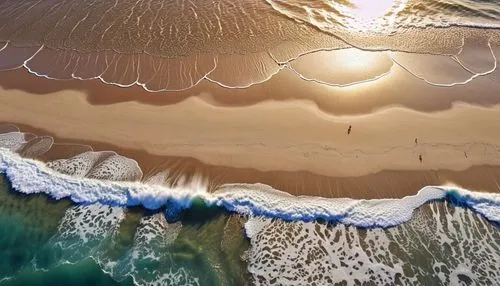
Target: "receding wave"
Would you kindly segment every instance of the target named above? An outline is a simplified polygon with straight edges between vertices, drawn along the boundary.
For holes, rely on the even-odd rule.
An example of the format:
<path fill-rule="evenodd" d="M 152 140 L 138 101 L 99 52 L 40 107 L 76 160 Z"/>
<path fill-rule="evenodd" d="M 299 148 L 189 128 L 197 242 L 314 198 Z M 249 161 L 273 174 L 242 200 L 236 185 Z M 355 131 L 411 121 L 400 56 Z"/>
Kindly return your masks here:
<path fill-rule="evenodd" d="M 186 90 L 204 81 L 228 88 L 244 88 L 267 81 L 283 69 L 288 68 L 297 73 L 298 78 L 332 86 L 346 86 L 383 78 L 387 71 L 361 80 L 356 76 L 348 80 L 325 80 L 312 77 L 296 68 L 296 60 L 320 50 L 334 51 L 344 49 L 405 52 L 426 62 L 428 53 L 454 62 L 464 54 L 478 54 L 489 48 L 496 49 L 500 42 L 498 6 L 482 1 L 456 1 L 452 3 L 437 1 L 422 1 L 385 0 L 375 5 L 370 1 L 273 1 L 220 1 L 214 6 L 211 1 L 175 2 L 150 0 L 133 3 L 126 1 L 100 1 L 86 2 L 67 0 L 58 2 L 25 0 L 20 1 L 0 0 L 0 70 L 24 68 L 37 75 L 53 79 L 99 80 L 122 87 L 138 85 L 151 92 Z M 466 74 L 448 78 L 450 65 L 434 67 L 432 75 L 420 75 L 410 63 L 394 57 L 392 61 L 430 84 L 445 85 L 464 84 L 479 76 L 488 74 L 496 60 L 492 59 L 482 73 L 475 72 L 474 67 L 462 62 L 453 68 L 460 69 Z M 345 67 L 333 61 L 334 68 L 341 70 Z M 468 49 L 473 42 L 480 48 Z"/>

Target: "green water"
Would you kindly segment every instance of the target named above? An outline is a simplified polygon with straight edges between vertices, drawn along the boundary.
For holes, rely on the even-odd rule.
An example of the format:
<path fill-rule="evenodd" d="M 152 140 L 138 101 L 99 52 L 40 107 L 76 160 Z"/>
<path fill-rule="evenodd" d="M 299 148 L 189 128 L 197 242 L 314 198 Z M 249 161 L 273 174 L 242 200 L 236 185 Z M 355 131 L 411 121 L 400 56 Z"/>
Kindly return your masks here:
<path fill-rule="evenodd" d="M 5 180 L 0 175 L 0 285 L 142 285 L 156 282 L 160 285 L 268 285 L 274 283 L 308 285 L 313 281 L 318 285 L 354 281 L 379 284 L 436 285 L 492 285 L 500 276 L 500 229 L 473 211 L 455 206 L 448 202 L 431 202 L 415 210 L 411 220 L 401 225 L 386 229 L 377 228 L 366 229 L 325 222 L 286 222 L 281 220 L 258 217 L 248 219 L 196 201 L 174 221 L 168 221 L 164 210 L 150 211 L 140 208 L 124 208 L 101 205 L 76 205 L 66 200 L 54 201 L 43 195 L 24 196 L 11 190 Z M 244 235 L 243 227 L 246 221 L 255 232 L 251 241 Z M 349 274 L 343 279 L 340 274 Z"/>
<path fill-rule="evenodd" d="M 132 276 L 141 283 L 160 280 L 171 281 L 171 285 L 183 285 L 190 282 L 203 285 L 245 285 L 249 279 L 244 261 L 240 258 L 249 245 L 242 228 L 242 219 L 236 215 L 230 215 L 216 208 L 208 208 L 200 203 L 183 214 L 180 222 L 172 223 L 167 222 L 162 212 L 150 212 L 140 208 L 133 208 L 125 210 L 103 206 L 97 211 L 85 206 L 79 207 L 66 200 L 54 201 L 42 195 L 24 196 L 9 190 L 7 182 L 0 176 L 0 263 L 0 285 L 133 285 Z M 104 220 L 113 217 L 113 213 L 124 214 L 121 219 Z M 92 229 L 82 236 L 82 229 Z"/>

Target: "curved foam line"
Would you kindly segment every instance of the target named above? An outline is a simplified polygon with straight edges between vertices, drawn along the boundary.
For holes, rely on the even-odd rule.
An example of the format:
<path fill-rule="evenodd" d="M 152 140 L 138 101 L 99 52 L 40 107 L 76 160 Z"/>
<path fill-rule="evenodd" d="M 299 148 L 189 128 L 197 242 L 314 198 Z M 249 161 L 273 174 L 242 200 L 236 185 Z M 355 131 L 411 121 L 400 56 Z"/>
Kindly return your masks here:
<path fill-rule="evenodd" d="M 302 53 L 297 56 L 292 58 L 285 62 L 280 61 L 270 52 L 267 53 L 273 61 L 275 61 L 278 66 L 277 71 L 269 75 L 266 79 L 248 84 L 243 86 L 232 86 L 226 85 L 220 82 L 210 79 L 207 75 L 206 80 L 207 80 L 220 86 L 224 88 L 233 89 L 243 89 L 248 88 L 255 85 L 261 84 L 266 82 L 279 73 L 284 69 L 287 68 L 294 72 L 300 79 L 307 81 L 329 86 L 334 87 L 340 87 L 340 88 L 353 86 L 361 84 L 375 81 L 388 75 L 391 73 L 393 66 L 385 73 L 369 79 L 346 84 L 335 84 L 322 81 L 305 77 L 289 64 L 295 61 L 301 57 L 318 52 L 325 51 L 333 51 L 338 50 L 349 49 L 351 48 L 321 48 Z"/>
<path fill-rule="evenodd" d="M 393 55 L 389 53 L 389 57 L 393 63 L 389 71 L 378 76 L 369 79 L 346 84 L 336 84 L 306 77 L 296 70 L 289 64 L 303 56 L 322 51 L 332 51 L 346 49 L 350 48 L 324 48 L 316 49 L 302 53 L 284 62 L 279 60 L 270 52 L 267 53 L 273 61 L 275 61 L 279 68 L 274 72 L 268 75 L 265 79 L 239 86 L 234 86 L 228 85 L 210 78 L 210 74 L 217 69 L 217 57 L 214 57 L 214 67 L 196 81 L 184 88 L 174 89 L 165 88 L 157 90 L 152 90 L 147 87 L 147 82 L 143 83 L 139 82 L 139 71 L 136 81 L 126 85 L 107 81 L 101 76 L 109 69 L 109 63 L 103 72 L 97 76 L 85 79 L 76 76 L 72 72 L 71 77 L 77 80 L 90 80 L 99 79 L 102 83 L 124 88 L 130 87 L 136 85 L 142 87 L 145 91 L 154 93 L 165 92 L 179 92 L 188 90 L 198 85 L 204 80 L 215 84 L 221 87 L 229 89 L 244 89 L 267 82 L 285 68 L 288 68 L 296 74 L 301 79 L 307 81 L 328 86 L 341 88 L 348 87 L 375 81 L 388 76 L 392 71 L 395 64 L 401 67 L 401 68 L 415 77 L 431 85 L 441 87 L 450 87 L 458 85 L 465 85 L 478 77 L 487 75 L 492 73 L 497 69 L 498 61 L 491 45 L 491 41 L 487 41 L 492 56 L 494 60 L 494 65 L 492 69 L 482 73 L 476 73 L 468 68 L 454 55 L 448 55 L 462 67 L 463 69 L 472 74 L 471 77 L 461 82 L 456 82 L 448 84 L 444 84 L 430 81 L 423 77 L 416 74 L 395 59 Z M 28 67 L 28 62 L 34 58 L 44 47 L 43 44 L 37 51 L 21 65 L 30 73 L 40 77 L 55 80 L 62 80 L 44 75 L 37 72 Z M 397 50 L 383 49 L 367 49 L 355 46 L 345 41 L 344 42 L 354 48 L 363 51 L 382 51 L 397 52 Z M 462 44 L 458 55 L 462 52 L 466 40 L 462 37 Z M 6 48 L 9 42 L 0 50 L 1 51 Z M 421 53 L 426 54 L 437 55 L 430 53 Z M 438 55 L 446 56 L 446 54 L 440 54 Z"/>
<path fill-rule="evenodd" d="M 103 83 L 125 88 L 135 85 L 139 86 L 148 92 L 178 92 L 187 90 L 199 84 L 204 80 L 214 83 L 224 88 L 233 89 L 243 89 L 266 82 L 276 75 L 289 64 L 303 56 L 315 53 L 321 51 L 331 51 L 352 48 L 358 49 L 362 51 L 390 51 L 394 52 L 399 50 L 381 49 L 376 49 L 364 48 L 353 45 L 347 41 L 335 36 L 351 47 L 331 48 L 321 48 L 308 51 L 301 53 L 294 57 L 289 58 L 286 62 L 280 61 L 268 50 L 269 57 L 279 66 L 277 70 L 266 78 L 262 80 L 239 86 L 234 86 L 228 85 L 210 78 L 210 74 L 217 68 L 217 57 L 214 56 L 214 67 L 195 82 L 185 88 L 175 89 L 170 89 L 166 88 L 157 90 L 152 90 L 146 87 L 147 82 L 143 83 L 139 82 L 139 72 L 137 72 L 137 80 L 129 85 L 106 81 L 102 76 L 109 69 L 109 63 L 106 68 L 100 75 L 86 79 L 75 76 L 72 72 L 71 77 L 78 80 L 89 80 L 98 79 Z M 442 84 L 429 81 L 413 73 L 389 54 L 392 61 L 414 76 L 432 85 L 448 87 L 461 84 L 465 84 L 477 77 L 489 74 L 496 70 L 497 61 L 489 40 L 488 45 L 494 59 L 494 68 L 484 73 L 476 74 L 461 63 L 459 59 L 453 58 L 457 55 L 449 55 L 460 65 L 467 71 L 475 75 L 465 81 L 451 84 Z M 376 80 L 387 75 L 388 73 L 383 74 L 377 77 L 370 79 L 347 84 L 334 84 L 314 79 L 307 78 L 289 66 L 289 68 L 297 74 L 301 79 L 325 85 L 337 87 L 347 87 Z M 44 47 L 43 44 L 37 51 L 20 66 L 26 68 L 30 73 L 40 77 L 55 80 L 61 80 L 37 72 L 28 67 L 27 63 L 35 57 Z M 462 38 L 462 44 L 458 53 L 461 53 L 465 44 L 465 38 Z M 0 52 L 8 46 L 8 41 L 0 51 Z M 425 54 L 433 54 L 431 53 L 422 53 Z"/>
<path fill-rule="evenodd" d="M 395 59 L 393 55 L 389 55 L 393 61 L 395 63 L 403 69 L 415 77 L 431 85 L 439 87 L 451 87 L 459 85 L 464 85 L 479 77 L 488 75 L 494 72 L 497 68 L 498 64 L 498 60 L 494 52 L 490 41 L 488 41 L 488 46 L 490 50 L 492 56 L 494 60 L 494 64 L 493 68 L 485 72 L 481 73 L 476 73 L 471 71 L 459 62 L 462 67 L 473 74 L 470 78 L 460 82 L 455 82 L 448 84 L 439 83 L 433 82 L 429 80 L 422 76 L 420 76 L 414 73 L 408 68 Z"/>
<path fill-rule="evenodd" d="M 203 81 L 210 74 L 216 69 L 217 65 L 216 66 L 217 61 L 215 57 L 214 58 L 214 67 L 210 70 L 202 77 L 187 87 L 178 89 L 168 89 L 168 88 L 156 90 L 152 90 L 148 89 L 146 85 L 149 81 L 144 83 L 140 83 L 137 78 L 135 82 L 128 85 L 124 85 L 116 83 L 106 81 L 102 76 L 107 70 L 109 67 L 109 65 L 106 69 L 102 74 L 94 78 L 94 79 L 98 79 L 102 82 L 106 84 L 114 85 L 122 88 L 126 88 L 135 85 L 142 87 L 145 90 L 149 92 L 155 93 L 160 92 L 179 92 L 187 90 L 197 85 Z"/>
<path fill-rule="evenodd" d="M 7 49 L 7 47 L 9 43 L 10 42 L 5 42 L 5 44 L 0 48 L 0 52 L 2 52 L 6 47 Z"/>
<path fill-rule="evenodd" d="M 462 62 L 458 57 L 458 55 L 454 55 L 449 57 L 454 61 L 465 71 L 473 75 L 476 73 L 476 72 L 465 66 Z"/>
<path fill-rule="evenodd" d="M 86 204 L 99 203 L 115 206 L 143 206 L 149 209 L 158 209 L 169 204 L 180 210 L 190 207 L 194 199 L 203 200 L 206 204 L 219 206 L 231 211 L 252 216 L 263 216 L 288 220 L 298 220 L 307 221 L 322 219 L 362 227 L 388 227 L 398 225 L 411 219 L 414 210 L 428 201 L 448 199 L 470 208 L 483 215 L 491 221 L 500 222 L 500 194 L 478 193 L 456 188 L 434 187 L 424 187 L 416 195 L 398 199 L 362 200 L 346 199 L 332 199 L 304 196 L 296 197 L 261 184 L 249 185 L 242 184 L 225 185 L 213 193 L 209 193 L 202 187 L 170 187 L 149 185 L 136 182 L 117 182 L 73 177 L 55 172 L 41 162 L 22 158 L 6 149 L 0 148 L 0 173 L 4 174 L 16 191 L 26 194 L 44 193 L 56 199 L 70 198 L 73 202 Z"/>
<path fill-rule="evenodd" d="M 210 74 L 216 69 L 217 65 L 217 60 L 214 56 L 214 67 L 210 70 L 202 77 L 188 87 L 177 89 L 170 89 L 166 88 L 164 89 L 154 90 L 148 89 L 146 85 L 149 81 L 144 83 L 139 82 L 139 71 L 138 73 L 136 81 L 130 84 L 126 85 L 113 82 L 106 81 L 102 76 L 109 68 L 109 63 L 106 68 L 100 75 L 84 79 L 80 77 L 75 76 L 73 72 L 71 75 L 72 79 L 79 80 L 100 80 L 102 83 L 115 86 L 122 88 L 127 88 L 136 85 L 142 87 L 145 91 L 153 93 L 166 92 L 178 92 L 185 91 L 196 86 L 204 80 Z M 61 81 L 61 79 L 54 78 L 47 75 L 41 74 L 33 70 L 27 65 L 29 61 L 33 59 L 45 46 L 41 46 L 39 50 L 32 56 L 28 59 L 20 66 L 17 68 L 23 67 L 30 73 L 36 76 L 47 79 Z"/>
<path fill-rule="evenodd" d="M 280 71 L 283 68 L 281 67 L 274 73 L 270 75 L 265 79 L 260 81 L 240 86 L 230 86 L 214 80 L 209 77 L 215 68 L 208 72 L 196 82 L 185 88 L 177 89 L 169 89 L 151 90 L 147 88 L 145 83 L 141 83 L 137 80 L 133 83 L 126 85 L 106 81 L 100 76 L 91 79 L 99 79 L 106 84 L 111 84 L 120 87 L 128 87 L 134 85 L 139 85 L 148 92 L 183 91 L 191 88 L 199 84 L 204 79 L 225 88 L 234 88 L 241 89 L 250 87 L 254 85 L 260 84 L 270 79 Z M 386 51 L 391 50 L 388 48 L 377 49 L 375 48 L 365 48 L 351 43 L 346 39 L 339 35 L 337 35 L 326 27 L 326 28 L 309 21 L 300 19 L 289 13 L 271 1 L 265 0 L 268 5 L 275 11 L 282 15 L 299 23 L 309 25 L 338 39 L 350 47 L 356 48 L 360 50 L 369 51 Z M 500 25 L 495 24 L 466 22 L 464 23 L 454 23 L 450 24 L 446 23 L 434 23 L 422 25 L 409 25 L 409 27 L 424 28 L 431 26 L 434 27 L 451 27 L 453 26 L 479 28 L 491 28 L 493 29 L 500 28 Z M 303 53 L 289 59 L 285 62 L 280 62 L 273 58 L 279 65 L 290 62 L 306 54 L 312 53 L 316 51 L 339 49 L 337 48 L 330 49 L 324 48 L 322 49 L 317 49 Z M 70 32 L 69 37 L 73 34 L 74 30 L 89 16 L 87 14 L 77 22 Z M 151 55 L 154 55 L 142 49 L 140 53 Z M 102 39 L 105 36 L 108 29 L 107 28 L 101 36 Z M 463 50 L 464 38 L 462 38 L 462 45 L 460 49 Z M 29 70 L 29 72 L 39 76 L 36 72 Z M 71 74 L 72 78 L 77 79 L 81 79 Z M 105 13 L 106 13 L 114 7 L 110 7 Z M 108 49 L 118 53 L 115 49 Z M 39 51 L 32 56 L 34 57 L 39 52 Z M 349 84 L 345 86 L 350 86 L 353 84 Z M 46 78 L 53 79 L 49 77 L 45 76 Z M 93 29 L 96 25 L 96 24 L 93 25 Z M 148 41 L 151 41 L 151 36 Z M 469 81 L 462 83 L 464 84 Z"/>
<path fill-rule="evenodd" d="M 394 64 L 396 64 L 403 68 L 406 71 L 415 76 L 413 73 L 399 63 L 390 55 L 388 55 L 392 62 L 391 68 L 386 72 L 370 79 L 355 82 L 347 84 L 335 84 L 319 80 L 312 78 L 308 78 L 303 75 L 291 66 L 290 64 L 302 57 L 308 55 L 323 51 L 325 52 L 341 50 L 348 49 L 356 49 L 361 51 L 374 52 L 405 52 L 403 51 L 387 49 L 369 49 L 361 48 L 351 45 L 351 47 L 341 48 L 324 48 L 316 49 L 302 53 L 296 56 L 291 58 L 284 62 L 278 60 L 270 51 L 269 54 L 271 57 L 277 64 L 286 66 L 295 73 L 303 80 L 320 84 L 333 87 L 340 87 L 340 88 L 353 86 L 370 82 L 373 82 L 389 75 L 392 71 Z M 419 53 L 418 54 L 432 55 L 449 56 L 459 64 L 463 69 L 472 74 L 476 74 L 474 72 L 462 64 L 462 62 L 455 56 L 457 55 L 449 54 Z M 461 53 L 465 44 L 465 38 L 462 38 L 462 44 L 460 50 L 457 54 Z M 490 49 L 492 52 L 494 58 L 495 56 L 490 45 Z M 488 73 L 492 73 L 496 68 L 495 68 Z M 345 43 L 350 45 L 349 43 L 345 42 Z M 493 62 L 496 64 L 496 61 Z"/>
<path fill-rule="evenodd" d="M 463 51 L 463 46 L 462 48 L 458 54 L 450 57 L 459 64 L 463 69 L 472 74 L 476 74 L 476 72 L 472 70 L 463 64 L 459 57 Z M 496 70 L 495 66 L 497 62 L 497 60 L 492 47 L 491 46 L 490 41 L 491 43 L 491 38 L 488 42 L 488 47 L 489 45 L 491 53 L 493 60 L 493 69 L 491 72 L 495 71 Z M 464 46 L 465 44 L 465 38 L 464 40 Z"/>
<path fill-rule="evenodd" d="M 282 65 L 288 64 L 294 61 L 295 61 L 303 56 L 316 53 L 317 52 L 327 52 L 340 50 L 351 49 L 357 49 L 356 47 L 352 46 L 350 47 L 330 48 L 321 48 L 315 49 L 301 53 L 300 53 L 296 56 L 292 57 L 285 61 L 280 61 L 276 58 L 272 52 L 268 52 L 269 55 L 277 64 Z M 385 50 L 380 50 L 380 52 L 384 51 Z"/>
<path fill-rule="evenodd" d="M 322 51 L 331 51 L 345 49 L 349 48 L 319 48 L 321 49 L 316 49 L 302 53 L 297 56 L 292 58 L 285 62 L 281 62 L 275 58 L 275 56 L 270 52 L 267 53 L 273 61 L 275 61 L 279 68 L 274 72 L 268 75 L 265 79 L 240 86 L 234 86 L 228 85 L 210 78 L 210 74 L 217 69 L 217 57 L 214 57 L 214 67 L 210 70 L 202 77 L 188 87 L 177 89 L 170 89 L 166 88 L 164 89 L 154 90 L 147 88 L 147 82 L 141 83 L 138 79 L 134 82 L 127 85 L 107 81 L 101 76 L 110 68 L 108 63 L 106 68 L 100 75 L 84 79 L 76 76 L 72 72 L 71 77 L 77 80 L 92 80 L 99 79 L 102 83 L 124 88 L 130 87 L 136 85 L 142 87 L 145 91 L 154 93 L 165 92 L 179 92 L 188 90 L 200 84 L 204 79 L 221 87 L 229 89 L 245 89 L 257 85 L 265 83 L 284 69 L 287 65 L 303 56 Z M 23 63 L 20 67 L 23 67 L 30 73 L 40 77 L 52 80 L 62 80 L 55 78 L 36 72 L 38 71 L 32 70 L 27 64 L 44 48 L 43 44 L 37 52 Z M 370 80 L 362 81 L 344 85 L 333 85 L 328 83 L 308 79 L 301 76 L 294 68 L 288 67 L 306 81 L 313 81 L 320 84 L 331 85 L 329 86 L 345 87 L 352 86 L 361 83 L 377 80 L 379 77 Z M 379 76 L 383 78 L 386 74 Z M 9 44 L 7 43 L 4 48 Z"/>
<path fill-rule="evenodd" d="M 316 79 L 312 78 L 309 78 L 303 75 L 290 65 L 286 65 L 289 69 L 293 71 L 298 77 L 306 81 L 313 82 L 319 84 L 328 86 L 333 87 L 338 87 L 342 88 L 347 87 L 360 85 L 366 83 L 374 82 L 387 76 L 392 72 L 394 64 L 394 62 L 392 62 L 391 66 L 388 71 L 385 72 L 381 74 L 368 79 L 364 80 L 357 81 L 345 84 L 339 84 L 331 83 Z"/>
<path fill-rule="evenodd" d="M 282 70 L 284 69 L 284 65 L 277 63 L 278 65 L 278 69 L 273 73 L 272 73 L 266 78 L 262 80 L 250 83 L 246 85 L 238 86 L 232 86 L 224 84 L 221 82 L 214 80 L 209 77 L 209 73 L 205 78 L 206 80 L 210 82 L 218 85 L 221 87 L 229 89 L 245 89 L 255 85 L 261 84 L 266 82 L 276 75 Z M 269 55 L 276 63 L 276 60 L 269 54 Z"/>
<path fill-rule="evenodd" d="M 38 50 L 31 56 L 24 61 L 21 65 L 11 68 L 9 68 L 1 70 L 0 71 L 5 71 L 16 70 L 22 67 L 26 67 L 26 64 L 31 60 L 42 50 L 44 46 L 40 46 Z M 0 52 L 7 48 L 10 42 L 7 42 L 6 45 L 3 46 L 1 50 L 0 48 Z M 38 74 L 35 75 L 39 76 Z"/>

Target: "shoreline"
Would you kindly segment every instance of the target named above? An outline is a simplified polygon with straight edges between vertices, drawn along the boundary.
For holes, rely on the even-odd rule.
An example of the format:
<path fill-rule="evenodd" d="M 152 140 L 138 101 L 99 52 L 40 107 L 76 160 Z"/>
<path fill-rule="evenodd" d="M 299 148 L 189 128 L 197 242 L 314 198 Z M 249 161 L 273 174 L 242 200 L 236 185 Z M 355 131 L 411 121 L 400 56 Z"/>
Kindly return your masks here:
<path fill-rule="evenodd" d="M 274 67 L 278 72 L 263 82 L 244 88 L 234 88 L 224 87 L 212 80 L 202 80 L 188 90 L 155 92 L 147 91 L 137 84 L 125 87 L 103 82 L 99 79 L 51 79 L 30 72 L 24 67 L 1 72 L 0 85 L 4 90 L 21 90 L 34 94 L 46 94 L 70 90 L 84 92 L 89 103 L 93 105 L 109 105 L 127 102 L 134 102 L 154 106 L 169 106 L 196 97 L 214 106 L 223 107 L 246 107 L 272 101 L 302 100 L 314 103 L 322 112 L 338 116 L 363 115 L 395 106 L 399 106 L 421 112 L 436 112 L 448 110 L 457 102 L 486 107 L 500 104 L 500 96 L 493 91 L 500 89 L 500 68 L 481 76 L 480 73 L 491 70 L 493 56 L 500 53 L 500 45 L 491 46 L 491 55 L 488 46 L 469 43 L 458 57 L 480 75 L 464 85 L 444 86 L 430 84 L 425 81 L 442 80 L 445 85 L 451 82 L 459 83 L 473 74 L 464 73 L 464 68 L 445 55 L 420 54 L 387 51 L 373 52 L 352 49 L 330 50 L 319 50 L 303 56 L 289 63 L 290 67 Z M 421 63 L 412 63 L 412 55 L 421 58 Z M 403 66 L 400 60 L 410 56 Z M 404 93 L 398 88 L 403 85 L 406 87 Z M 429 64 L 430 68 L 422 68 L 421 64 Z M 370 65 L 363 69 L 362 64 Z M 230 76 L 221 73 L 221 77 Z M 262 62 L 269 61 L 263 57 Z M 500 62 L 500 54 L 496 62 Z M 255 59 L 254 65 L 260 60 Z"/>
<path fill-rule="evenodd" d="M 500 140 L 490 131 L 500 124 L 500 96 L 495 92 L 500 83 L 488 77 L 477 78 L 467 85 L 445 88 L 427 84 L 393 65 L 392 72 L 380 80 L 350 87 L 332 87 L 301 80 L 290 70 L 286 69 L 264 83 L 244 89 L 227 89 L 206 81 L 186 91 L 166 93 L 148 93 L 138 86 L 123 88 L 104 84 L 97 80 L 51 80 L 35 76 L 23 69 L 1 73 L 0 82 L 0 122 L 12 123 L 20 127 L 21 131 L 51 136 L 60 141 L 89 145 L 98 150 L 115 151 L 138 162 L 146 176 L 168 169 L 176 176 L 201 175 L 215 185 L 230 183 L 263 183 L 295 195 L 313 195 L 322 197 L 379 198 L 399 198 L 429 185 L 440 185 L 451 182 L 468 189 L 499 192 L 496 182 L 500 177 Z M 356 66 L 346 71 L 345 80 L 365 74 L 370 77 L 386 70 L 389 66 L 384 53 L 372 60 L 373 53 L 361 54 L 367 61 L 375 60 L 375 66 L 358 75 Z M 311 54 L 314 63 L 294 66 L 315 77 L 328 79 L 333 65 L 318 73 L 313 69 L 335 54 L 323 53 Z"/>
<path fill-rule="evenodd" d="M 124 148 L 119 146 L 90 140 L 85 141 L 58 137 L 46 130 L 29 126 L 24 124 L 14 124 L 23 132 L 27 132 L 42 136 L 50 136 L 54 138 L 56 143 L 64 144 L 65 143 L 91 146 L 94 151 L 111 151 L 136 161 L 144 174 L 143 179 L 162 171 L 168 170 L 172 177 L 185 176 L 188 182 L 190 178 L 200 177 L 207 180 L 210 191 L 224 184 L 264 184 L 295 196 L 303 195 L 327 198 L 378 199 L 400 198 L 413 195 L 419 190 L 427 186 L 444 186 L 449 184 L 478 192 L 499 193 L 496 181 L 500 176 L 500 166 L 491 166 L 487 165 L 473 166 L 462 171 L 442 170 L 424 170 L 420 171 L 396 170 L 385 170 L 361 176 L 347 177 L 335 177 L 322 175 L 307 171 L 263 171 L 250 168 L 239 168 L 206 164 L 194 158 L 185 157 L 160 156 L 151 154 L 144 150 Z"/>
<path fill-rule="evenodd" d="M 238 184 L 223 186 L 214 193 L 207 193 L 202 186 L 191 188 L 187 185 L 173 187 L 150 185 L 138 182 L 125 182 L 74 177 L 56 172 L 41 162 L 23 158 L 5 149 L 0 149 L 0 172 L 3 173 L 16 191 L 27 194 L 44 193 L 56 199 L 68 198 L 78 204 L 89 204 L 98 203 L 115 206 L 143 206 L 148 209 L 155 210 L 167 206 L 173 206 L 170 215 L 176 216 L 176 212 L 189 208 L 195 200 L 200 199 L 209 205 L 222 207 L 231 212 L 253 216 L 262 216 L 270 218 L 277 218 L 289 221 L 310 221 L 320 219 L 360 227 L 380 227 L 385 228 L 398 225 L 408 221 L 412 218 L 414 210 L 430 201 L 443 200 L 460 202 L 462 207 L 466 207 L 482 215 L 490 221 L 499 222 L 500 218 L 496 210 L 500 205 L 500 194 L 494 194 L 473 192 L 465 189 L 428 186 L 419 190 L 417 194 L 399 199 L 358 200 L 346 198 L 330 199 L 307 196 L 293 196 L 281 191 L 275 190 L 264 185 L 252 185 Z"/>

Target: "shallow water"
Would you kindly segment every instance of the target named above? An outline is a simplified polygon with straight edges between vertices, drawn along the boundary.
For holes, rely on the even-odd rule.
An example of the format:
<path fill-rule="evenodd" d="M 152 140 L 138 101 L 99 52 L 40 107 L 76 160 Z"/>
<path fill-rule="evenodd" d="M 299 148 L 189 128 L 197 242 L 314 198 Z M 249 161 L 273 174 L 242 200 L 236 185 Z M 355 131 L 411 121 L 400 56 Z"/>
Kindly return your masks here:
<path fill-rule="evenodd" d="M 277 284 L 282 285 L 301 285 L 314 283 L 318 285 L 330 285 L 334 283 L 364 285 L 392 285 L 494 285 L 500 280 L 500 230 L 469 210 L 453 206 L 448 203 L 434 202 L 417 209 L 410 221 L 394 228 L 382 229 L 377 228 L 365 229 L 346 226 L 341 224 L 303 223 L 291 223 L 261 219 L 251 219 L 246 226 L 252 229 L 251 241 L 252 245 L 249 264 L 249 269 L 259 285 Z"/>
<path fill-rule="evenodd" d="M 491 27 L 498 28 L 500 19 L 499 1 L 459 0 L 382 0 L 377 2 L 361 0 L 334 1 L 328 0 L 315 1 L 305 0 L 284 1 L 280 0 L 266 0 L 274 9 L 291 18 L 309 23 L 319 28 L 332 32 L 352 31 L 368 33 L 385 33 L 389 34 L 401 32 L 409 28 L 447 27 L 454 26 L 477 27 Z"/>
<path fill-rule="evenodd" d="M 332 50 L 350 48 L 375 51 L 385 50 L 410 52 L 418 54 L 457 55 L 471 42 L 482 48 L 500 45 L 500 12 L 498 1 L 448 0 L 385 0 L 376 2 L 361 0 L 339 1 L 324 0 L 320 1 L 298 0 L 291 1 L 271 0 L 205 1 L 127 1 L 100 1 L 2 0 L 0 4 L 0 70 L 24 68 L 37 75 L 54 79 L 99 79 L 105 83 L 124 87 L 138 85 L 151 92 L 187 90 L 205 80 L 226 88 L 244 88 L 267 81 L 299 57 L 320 50 Z M 435 78 L 425 78 L 433 84 Z M 357 83 L 351 78 L 348 84 Z M 407 71 L 413 72 L 411 65 Z"/>

